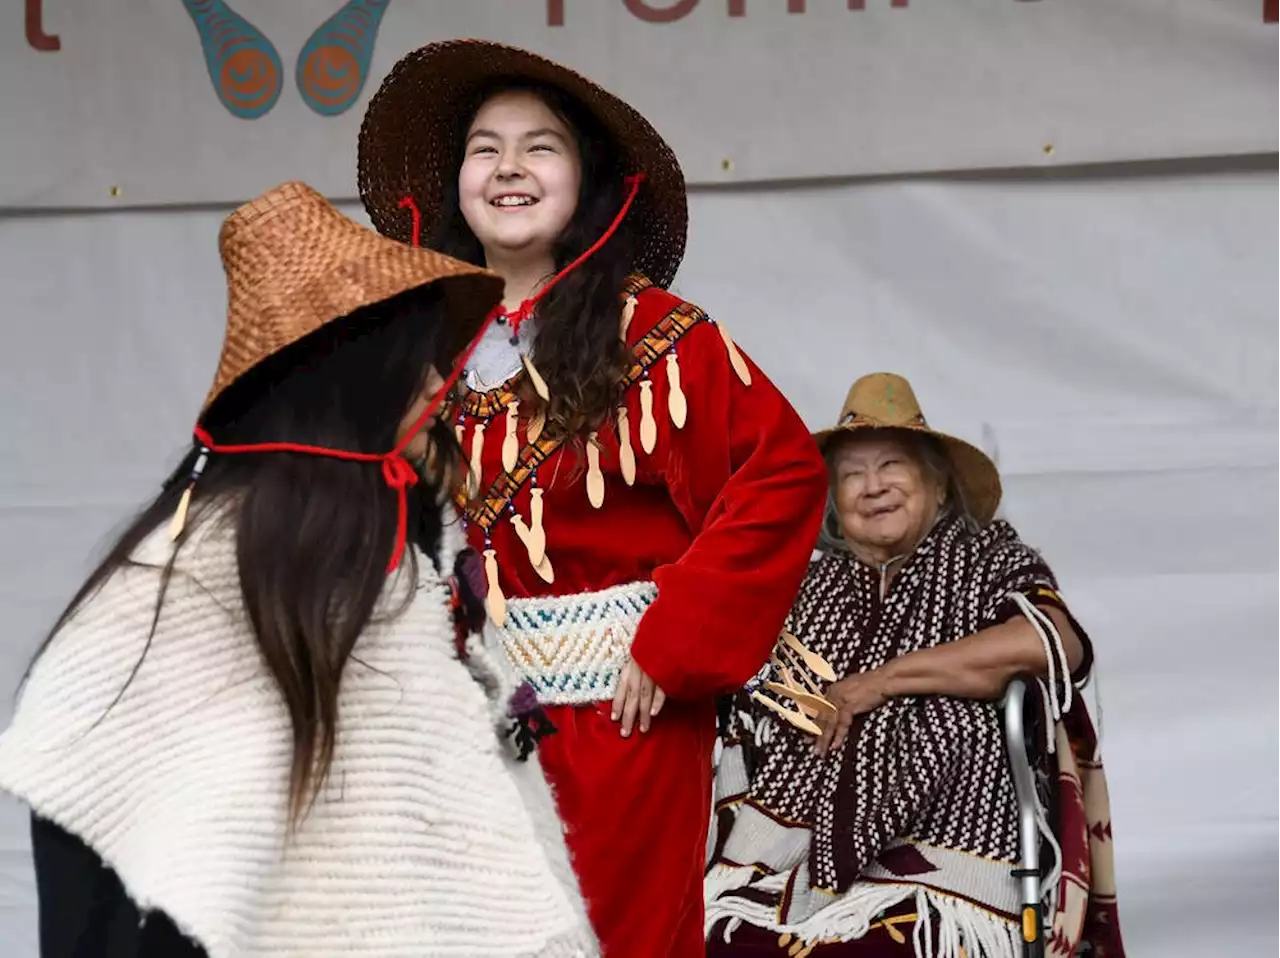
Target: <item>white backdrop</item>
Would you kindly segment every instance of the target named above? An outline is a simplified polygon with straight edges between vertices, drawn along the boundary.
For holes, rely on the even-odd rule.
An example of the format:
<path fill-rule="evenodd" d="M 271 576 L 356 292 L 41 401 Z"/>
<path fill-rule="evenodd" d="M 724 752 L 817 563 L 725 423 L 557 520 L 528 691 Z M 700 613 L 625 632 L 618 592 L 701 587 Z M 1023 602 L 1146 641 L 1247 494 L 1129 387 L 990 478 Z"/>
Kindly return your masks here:
<path fill-rule="evenodd" d="M 692 183 L 714 183 L 1250 153 L 1275 149 L 1277 27 L 1263 20 L 1263 0 L 917 0 L 913 3 L 834 0 L 388 0 L 169 0 L 32 0 L 25 8 L 44 12 L 40 30 L 59 44 L 17 29 L 18 3 L 0 15 L 0 206 L 72 206 L 243 201 L 258 192 L 261 180 L 305 179 L 327 195 L 355 195 L 355 138 L 366 100 L 399 56 L 429 41 L 475 35 L 531 48 L 583 71 L 639 108 L 672 143 Z M 207 65 L 195 23 L 214 23 L 187 11 L 208 8 L 235 37 L 257 36 L 222 67 Z M 323 26 L 334 13 L 351 12 L 350 30 L 371 47 L 363 60 Z M 210 72 L 222 78 L 217 87 L 251 120 L 221 106 Z"/>
<path fill-rule="evenodd" d="M 816 427 L 832 419 L 852 378 L 881 368 L 910 376 L 932 421 L 996 449 L 1007 481 L 1007 516 L 1046 553 L 1096 644 L 1105 706 L 1103 747 L 1112 790 L 1121 910 L 1131 957 L 1275 954 L 1277 887 L 1277 313 L 1276 160 L 1208 165 L 1190 171 L 904 180 L 694 193 L 690 252 L 677 287 L 726 323 Z M 214 238 L 223 209 L 0 217 L 0 288 L 6 292 L 6 341 L 0 359 L 0 723 L 29 653 L 110 529 L 148 495 L 175 461 L 214 368 L 221 334 L 223 291 Z M 16 805 L 0 803 L 0 955 L 34 958 L 34 916 L 25 815 Z"/>

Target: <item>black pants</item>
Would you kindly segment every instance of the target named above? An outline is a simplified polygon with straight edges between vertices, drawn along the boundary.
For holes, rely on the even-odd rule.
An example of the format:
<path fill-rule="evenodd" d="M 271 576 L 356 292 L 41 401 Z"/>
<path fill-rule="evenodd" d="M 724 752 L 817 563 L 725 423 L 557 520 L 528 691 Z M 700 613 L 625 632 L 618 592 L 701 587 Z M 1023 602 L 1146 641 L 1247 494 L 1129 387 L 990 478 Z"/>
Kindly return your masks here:
<path fill-rule="evenodd" d="M 82 841 L 52 823 L 32 815 L 32 839 L 39 904 L 40 958 L 208 958 L 205 951 L 180 933 L 169 917 L 159 912 L 141 913 L 126 893 L 117 875 Z"/>

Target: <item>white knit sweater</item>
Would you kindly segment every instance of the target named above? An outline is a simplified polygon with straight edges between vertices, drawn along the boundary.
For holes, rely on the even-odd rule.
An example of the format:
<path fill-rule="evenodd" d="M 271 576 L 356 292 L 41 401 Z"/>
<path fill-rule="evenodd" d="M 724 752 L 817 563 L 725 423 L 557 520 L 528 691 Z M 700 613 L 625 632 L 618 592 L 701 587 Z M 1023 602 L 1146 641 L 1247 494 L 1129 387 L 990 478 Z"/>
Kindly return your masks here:
<path fill-rule="evenodd" d="M 344 670 L 336 753 L 326 786 L 296 831 L 289 835 L 287 805 L 291 741 L 288 713 L 243 616 L 233 537 L 220 523 L 205 519 L 181 548 L 155 636 L 125 696 L 107 711 L 141 656 L 155 606 L 160 569 L 173 549 L 161 529 L 139 548 L 136 558 L 155 567 L 121 569 L 67 624 L 34 668 L 11 726 L 0 738 L 0 786 L 88 844 L 117 874 L 142 910 L 160 909 L 214 958 L 249 956 L 403 956 L 536 956 L 574 958 L 598 954 L 565 853 L 559 821 L 536 761 L 516 763 L 498 737 L 511 685 L 497 657 L 475 643 L 466 667 L 456 657 L 446 589 L 427 557 L 419 556 L 419 590 L 402 615 L 375 617 Z M 382 608 L 395 610 L 410 584 L 404 571 L 390 578 Z M 451 569 L 459 541 L 449 529 L 441 568 Z"/>

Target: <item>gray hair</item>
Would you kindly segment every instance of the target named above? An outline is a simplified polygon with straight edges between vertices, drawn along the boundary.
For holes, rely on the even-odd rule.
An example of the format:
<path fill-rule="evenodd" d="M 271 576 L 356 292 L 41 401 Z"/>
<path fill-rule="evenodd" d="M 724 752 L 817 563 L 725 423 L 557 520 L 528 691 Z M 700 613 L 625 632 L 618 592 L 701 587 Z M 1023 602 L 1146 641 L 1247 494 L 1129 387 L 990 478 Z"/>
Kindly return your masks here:
<path fill-rule="evenodd" d="M 894 436 L 902 440 L 908 453 L 921 467 L 930 481 L 945 490 L 944 500 L 938 517 L 959 516 L 967 533 L 973 534 L 980 530 L 980 526 L 968 507 L 961 488 L 956 480 L 953 464 L 942 443 L 932 436 L 905 430 L 876 430 L 893 432 Z M 849 551 L 844 537 L 834 493 L 835 458 L 840 448 L 847 445 L 858 433 L 833 436 L 823 451 L 829 478 L 825 506 L 816 547 L 823 552 Z"/>

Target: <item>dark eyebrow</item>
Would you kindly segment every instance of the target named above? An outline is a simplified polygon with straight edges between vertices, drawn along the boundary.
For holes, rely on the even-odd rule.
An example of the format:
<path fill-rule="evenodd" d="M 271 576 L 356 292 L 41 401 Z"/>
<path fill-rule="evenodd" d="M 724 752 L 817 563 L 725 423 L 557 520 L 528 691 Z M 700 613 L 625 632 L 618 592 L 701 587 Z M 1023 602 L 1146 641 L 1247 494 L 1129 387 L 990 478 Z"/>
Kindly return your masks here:
<path fill-rule="evenodd" d="M 551 128 L 540 128 L 525 133 L 521 138 L 525 140 L 535 139 L 547 136 L 551 136 L 562 142 L 567 144 L 566 138 L 559 132 Z M 468 134 L 466 142 L 470 142 L 473 138 L 484 137 L 494 139 L 502 139 L 497 132 L 483 128 L 477 128 Z"/>
<path fill-rule="evenodd" d="M 553 137 L 562 142 L 566 142 L 565 138 L 559 131 L 549 128 L 541 128 L 529 132 L 524 135 L 523 139 L 535 139 L 547 136 Z"/>

